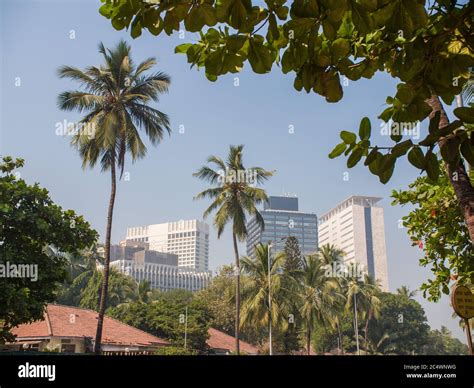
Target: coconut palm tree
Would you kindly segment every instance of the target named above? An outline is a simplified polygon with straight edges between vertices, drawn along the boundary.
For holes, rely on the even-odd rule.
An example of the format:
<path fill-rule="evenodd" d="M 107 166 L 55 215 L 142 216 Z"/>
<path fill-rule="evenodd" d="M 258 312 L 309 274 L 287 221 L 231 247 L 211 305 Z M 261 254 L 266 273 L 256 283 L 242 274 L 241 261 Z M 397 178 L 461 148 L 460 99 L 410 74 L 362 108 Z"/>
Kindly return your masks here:
<path fill-rule="evenodd" d="M 350 264 L 349 273 L 353 275 L 347 277 L 344 285 L 346 298 L 346 304 L 345 309 L 347 313 L 353 312 L 354 318 L 354 328 L 357 348 L 357 352 L 360 356 L 359 337 L 358 327 L 359 323 L 359 314 L 361 318 L 372 319 L 367 316 L 374 316 L 380 310 L 380 300 L 378 296 L 379 291 L 377 282 L 373 281 L 371 277 L 367 275 L 363 276 L 364 277 L 358 275 L 360 272 L 357 264 Z"/>
<path fill-rule="evenodd" d="M 364 277 L 364 290 L 363 295 L 364 297 L 362 301 L 365 308 L 365 317 L 364 340 L 366 352 L 367 355 L 367 338 L 369 330 L 369 324 L 370 320 L 374 319 L 378 320 L 380 318 L 381 308 L 381 302 L 379 297 L 380 293 L 380 282 L 376 280 L 371 276 L 366 274 Z"/>
<path fill-rule="evenodd" d="M 205 181 L 214 186 L 203 191 L 196 196 L 195 200 L 208 198 L 212 200 L 211 204 L 205 211 L 202 217 L 206 218 L 215 210 L 214 225 L 220 238 L 227 224 L 232 222 L 232 229 L 233 245 L 235 257 L 236 277 L 235 302 L 236 306 L 235 329 L 236 353 L 240 354 L 239 334 L 240 310 L 240 262 L 238 248 L 238 241 L 244 241 L 247 235 L 246 221 L 248 216 L 254 216 L 259 227 L 264 228 L 263 218 L 257 209 L 257 205 L 262 203 L 268 199 L 266 192 L 261 188 L 255 187 L 270 178 L 275 172 L 265 170 L 260 167 L 245 168 L 243 162 L 243 145 L 231 146 L 226 161 L 216 156 L 210 156 L 206 161 L 215 167 L 202 166 L 193 176 Z"/>
<path fill-rule="evenodd" d="M 150 301 L 152 294 L 151 286 L 150 282 L 146 280 L 142 280 L 142 281 L 137 282 L 136 286 L 135 297 L 137 302 L 142 303 L 147 303 Z"/>
<path fill-rule="evenodd" d="M 285 260 L 285 255 L 282 251 L 277 253 L 269 260 L 269 248 L 268 244 L 258 244 L 255 248 L 255 258 L 245 257 L 241 259 L 241 264 L 242 272 L 246 279 L 242 287 L 242 303 L 241 326 L 251 326 L 258 329 L 263 328 L 267 328 L 271 334 L 273 325 L 286 329 L 286 320 L 282 318 L 286 316 L 287 306 L 282 288 L 283 284 L 283 267 Z M 270 340 L 269 347 L 273 346 Z"/>
<path fill-rule="evenodd" d="M 72 144 L 78 151 L 82 159 L 82 168 L 93 167 L 99 162 L 102 170 L 111 172 L 111 190 L 108 209 L 105 242 L 104 274 L 99 301 L 99 314 L 94 351 L 100 354 L 103 322 L 107 297 L 109 276 L 110 248 L 113 214 L 116 192 L 116 171 L 120 169 L 120 178 L 124 171 L 126 155 L 130 154 L 132 162 L 145 156 L 147 149 L 140 136 L 139 129 L 143 130 L 153 146 L 157 145 L 163 138 L 166 132 L 171 133 L 167 115 L 149 105 L 152 101 L 158 101 L 160 94 L 166 92 L 170 83 L 169 76 L 161 72 L 146 74 L 156 63 L 155 58 L 149 58 L 136 66 L 132 60 L 130 46 L 124 41 L 120 41 L 114 49 L 106 49 L 102 43 L 99 46 L 99 52 L 103 55 L 104 64 L 99 66 L 91 66 L 83 70 L 69 66 L 62 66 L 58 71 L 59 78 L 68 78 L 80 83 L 80 90 L 72 90 L 61 93 L 58 98 L 58 105 L 61 110 L 74 111 L 85 114 L 80 121 L 77 129 L 73 135 Z"/>
<path fill-rule="evenodd" d="M 406 286 L 402 286 L 396 290 L 398 295 L 406 297 L 407 299 L 411 299 L 416 295 L 417 291 L 415 290 L 411 290 Z"/>
<path fill-rule="evenodd" d="M 335 247 L 334 245 L 330 244 L 325 244 L 325 245 L 319 248 L 318 250 L 318 254 L 320 258 L 324 264 L 325 265 L 331 266 L 335 264 L 341 264 L 343 260 L 344 255 L 344 251 L 341 250 Z"/>
<path fill-rule="evenodd" d="M 326 276 L 326 267 L 324 263 L 318 255 L 310 255 L 304 259 L 302 273 L 302 277 L 301 288 L 297 295 L 300 305 L 300 314 L 304 322 L 306 334 L 306 349 L 307 355 L 310 355 L 311 349 L 312 330 L 317 321 L 324 326 L 327 325 L 335 326 L 335 321 L 337 301 L 342 297 L 338 292 L 338 284 L 335 278 Z"/>

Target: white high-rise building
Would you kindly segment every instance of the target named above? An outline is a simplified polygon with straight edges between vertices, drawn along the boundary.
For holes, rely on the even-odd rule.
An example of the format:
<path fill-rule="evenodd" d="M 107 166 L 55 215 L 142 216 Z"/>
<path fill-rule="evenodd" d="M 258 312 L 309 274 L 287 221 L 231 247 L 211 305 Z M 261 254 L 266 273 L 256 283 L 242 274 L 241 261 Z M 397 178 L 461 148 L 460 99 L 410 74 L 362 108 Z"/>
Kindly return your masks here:
<path fill-rule="evenodd" d="M 145 242 L 149 244 L 149 249 L 160 252 L 172 253 L 178 255 L 178 266 L 190 268 L 202 271 L 208 271 L 209 265 L 209 225 L 195 219 L 193 220 L 186 220 L 128 228 L 127 231 L 126 240 Z"/>
<path fill-rule="evenodd" d="M 319 218 L 318 235 L 319 247 L 331 244 L 344 251 L 345 255 L 344 259 L 345 263 L 359 263 L 371 276 L 380 281 L 382 290 L 388 291 L 388 282 L 387 259 L 384 226 L 384 211 L 382 207 L 375 205 L 382 199 L 377 197 L 359 196 L 352 196 Z"/>

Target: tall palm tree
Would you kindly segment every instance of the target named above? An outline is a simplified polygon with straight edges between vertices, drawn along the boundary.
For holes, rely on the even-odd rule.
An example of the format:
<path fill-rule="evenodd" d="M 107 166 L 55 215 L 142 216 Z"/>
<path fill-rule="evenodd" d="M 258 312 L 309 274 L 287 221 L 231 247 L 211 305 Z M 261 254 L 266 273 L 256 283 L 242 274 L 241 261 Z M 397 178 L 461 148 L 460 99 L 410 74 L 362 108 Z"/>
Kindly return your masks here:
<path fill-rule="evenodd" d="M 282 291 L 283 265 L 285 261 L 285 254 L 281 252 L 276 253 L 273 258 L 269 261 L 269 245 L 258 244 L 255 248 L 255 258 L 245 257 L 241 259 L 242 272 L 246 275 L 246 280 L 243 285 L 242 290 L 242 303 L 241 326 L 249 325 L 257 329 L 266 328 L 271 332 L 273 325 L 281 327 L 285 326 L 286 321 L 283 317 L 287 311 L 284 295 Z"/>
<path fill-rule="evenodd" d="M 320 259 L 318 255 L 310 255 L 304 259 L 302 273 L 302 277 L 301 290 L 297 293 L 300 300 L 300 313 L 305 325 L 306 335 L 306 349 L 307 355 L 310 355 L 311 349 L 312 329 L 317 322 L 323 325 L 335 326 L 335 308 L 337 301 L 341 296 L 337 291 L 338 285 L 336 279 L 326 276 L 326 270 L 324 262 Z"/>
<path fill-rule="evenodd" d="M 411 290 L 406 286 L 402 286 L 396 290 L 398 295 L 406 297 L 407 299 L 411 299 L 416 295 L 417 291 L 415 290 Z"/>
<path fill-rule="evenodd" d="M 105 243 L 104 273 L 99 302 L 99 315 L 94 349 L 95 353 L 100 354 L 103 322 L 108 290 L 111 234 L 113 214 L 116 192 L 116 169 L 120 170 L 120 178 L 124 170 L 126 154 L 130 154 L 132 162 L 146 155 L 147 149 L 140 136 L 139 129 L 144 131 L 152 145 L 156 145 L 163 139 L 165 132 L 171 133 L 167 115 L 149 105 L 153 101 L 158 101 L 160 94 L 166 92 L 170 83 L 169 76 L 161 72 L 146 74 L 156 63 L 155 58 L 149 58 L 136 66 L 132 60 L 130 46 L 124 41 L 120 41 L 114 49 L 106 49 L 102 43 L 99 44 L 99 51 L 103 56 L 104 64 L 97 67 L 92 65 L 84 70 L 69 66 L 62 66 L 58 71 L 59 78 L 68 78 L 80 83 L 81 89 L 63 92 L 58 98 L 58 105 L 61 110 L 74 111 L 86 114 L 79 122 L 80 126 L 73 137 L 72 144 L 78 151 L 82 159 L 82 168 L 93 167 L 99 162 L 103 171 L 111 171 L 111 190 L 108 210 Z"/>
<path fill-rule="evenodd" d="M 235 328 L 236 354 L 240 354 L 239 332 L 240 312 L 240 262 L 238 248 L 238 241 L 244 241 L 248 233 L 246 226 L 247 216 L 254 216 L 260 228 L 265 228 L 263 219 L 256 206 L 268 199 L 266 192 L 261 188 L 255 187 L 268 179 L 275 173 L 259 167 L 245 168 L 243 162 L 243 145 L 230 147 L 226 161 L 216 156 L 210 156 L 206 161 L 214 166 L 217 170 L 207 166 L 202 166 L 193 176 L 210 183 L 213 187 L 207 189 L 198 194 L 194 199 L 203 199 L 208 198 L 212 200 L 211 204 L 205 211 L 203 215 L 205 218 L 215 211 L 214 222 L 219 239 L 227 224 L 232 221 L 232 232 L 236 271 L 236 278 L 235 301 L 236 305 Z M 252 179 L 241 179 L 250 177 Z"/>
<path fill-rule="evenodd" d="M 318 254 L 320 258 L 324 264 L 325 265 L 331 266 L 335 264 L 341 264 L 343 260 L 344 255 L 344 251 L 341 250 L 335 247 L 334 245 L 330 244 L 325 244 L 325 245 L 319 248 L 318 250 Z"/>
<path fill-rule="evenodd" d="M 381 310 L 381 302 L 379 297 L 380 293 L 380 282 L 376 280 L 371 276 L 366 274 L 364 277 L 364 294 L 363 304 L 365 308 L 365 317 L 364 340 L 365 347 L 367 355 L 367 339 L 369 328 L 369 324 L 370 320 L 374 319 L 378 320 L 380 318 Z"/>
<path fill-rule="evenodd" d="M 357 276 L 351 276 L 346 279 L 345 289 L 346 299 L 346 304 L 345 308 L 348 313 L 352 311 L 354 316 L 354 328 L 357 347 L 357 352 L 360 356 L 359 337 L 359 333 L 358 329 L 359 321 L 359 316 L 362 318 L 366 318 L 366 334 L 368 330 L 367 327 L 368 321 L 373 317 L 378 316 L 380 309 L 380 300 L 378 297 L 379 292 L 378 283 L 371 278 L 370 276 L 366 275 L 362 278 L 356 275 Z M 351 264 L 349 274 L 358 274 L 357 264 Z"/>

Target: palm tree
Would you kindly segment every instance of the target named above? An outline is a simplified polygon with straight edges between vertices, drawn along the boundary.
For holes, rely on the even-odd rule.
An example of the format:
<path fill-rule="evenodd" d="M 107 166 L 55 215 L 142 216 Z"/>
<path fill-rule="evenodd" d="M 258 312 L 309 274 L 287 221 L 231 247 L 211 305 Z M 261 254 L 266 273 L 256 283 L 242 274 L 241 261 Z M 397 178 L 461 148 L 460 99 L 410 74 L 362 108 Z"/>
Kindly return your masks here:
<path fill-rule="evenodd" d="M 334 245 L 330 244 L 325 244 L 325 245 L 319 248 L 318 250 L 318 254 L 320 258 L 324 264 L 325 265 L 331 266 L 335 264 L 341 264 L 343 260 L 344 255 L 344 251 L 341 250 L 335 247 Z"/>
<path fill-rule="evenodd" d="M 353 310 L 354 320 L 354 328 L 357 348 L 357 352 L 360 356 L 358 321 L 359 315 L 369 320 L 377 314 L 380 308 L 380 300 L 378 297 L 379 290 L 378 285 L 370 276 L 366 275 L 362 278 L 358 275 L 359 271 L 356 264 L 351 264 L 350 267 L 349 273 L 354 275 L 347 277 L 344 287 L 345 288 L 346 302 L 345 310 L 349 313 Z"/>
<path fill-rule="evenodd" d="M 218 239 L 222 234 L 226 225 L 232 221 L 232 232 L 236 271 L 236 281 L 235 302 L 236 306 L 235 329 L 236 353 L 240 355 L 239 333 L 240 311 L 240 264 L 237 240 L 244 241 L 248 233 L 246 226 L 247 215 L 254 216 L 260 228 L 264 229 L 264 221 L 256 206 L 268 199 L 266 192 L 262 189 L 255 186 L 269 179 L 274 173 L 259 167 L 245 168 L 243 164 L 243 145 L 231 146 L 226 161 L 216 156 L 210 156 L 207 161 L 216 167 L 217 171 L 208 166 L 204 166 L 192 175 L 209 183 L 214 186 L 198 194 L 194 199 L 203 199 L 208 198 L 212 200 L 211 204 L 205 211 L 203 215 L 205 219 L 215 210 L 214 224 L 217 229 Z"/>
<path fill-rule="evenodd" d="M 367 339 L 369 328 L 369 323 L 371 319 L 379 319 L 381 311 L 381 302 L 379 297 L 380 293 L 380 282 L 376 280 L 371 276 L 366 274 L 364 277 L 364 289 L 363 296 L 364 294 L 363 304 L 366 310 L 365 315 L 364 342 L 365 343 L 366 355 L 367 353 Z"/>
<path fill-rule="evenodd" d="M 255 248 L 255 258 L 245 257 L 241 259 L 242 272 L 246 275 L 246 280 L 243 284 L 242 291 L 242 303 L 241 326 L 249 325 L 258 329 L 263 328 L 268 328 L 270 334 L 272 330 L 272 325 L 284 326 L 286 320 L 282 319 L 285 315 L 287 309 L 282 291 L 283 265 L 285 261 L 285 254 L 282 252 L 276 253 L 273 258 L 269 261 L 269 245 L 258 244 Z"/>
<path fill-rule="evenodd" d="M 82 89 L 63 92 L 58 98 L 58 105 L 61 110 L 84 112 L 85 116 L 79 122 L 79 130 L 73 135 L 72 144 L 78 151 L 82 159 L 82 168 L 93 167 L 100 161 L 102 171 L 111 171 L 111 190 L 108 210 L 105 243 L 104 273 L 99 302 L 99 315 L 94 349 L 95 353 L 100 354 L 102 331 L 108 288 L 112 222 L 116 191 L 116 169 L 120 169 L 120 178 L 124 170 L 126 154 L 130 154 L 132 161 L 142 158 L 146 155 L 147 149 L 140 136 L 139 129 L 144 130 L 152 145 L 156 145 L 163 139 L 165 132 L 171 133 L 167 115 L 149 105 L 153 101 L 158 101 L 159 95 L 167 91 L 170 81 L 169 76 L 161 72 L 150 74 L 145 73 L 156 64 L 155 58 L 148 58 L 136 67 L 130 56 L 131 48 L 125 41 L 120 41 L 114 49 L 106 49 L 103 44 L 99 44 L 99 51 L 102 55 L 105 63 L 99 67 L 91 66 L 83 70 L 69 66 L 62 66 L 58 71 L 59 78 L 68 78 L 80 83 Z"/>
<path fill-rule="evenodd" d="M 136 295 L 136 301 L 140 303 L 147 303 L 149 302 L 152 295 L 151 287 L 150 282 L 146 280 L 142 280 L 142 281 L 137 282 Z"/>
<path fill-rule="evenodd" d="M 302 273 L 302 278 L 301 289 L 298 293 L 300 301 L 300 313 L 305 325 L 306 333 L 306 347 L 307 355 L 310 355 L 311 349 L 312 330 L 317 321 L 324 326 L 328 324 L 335 326 L 335 306 L 337 306 L 337 300 L 342 296 L 337 292 L 338 284 L 336 279 L 326 276 L 326 270 L 324 262 L 320 259 L 318 255 L 310 255 L 304 259 Z"/>
<path fill-rule="evenodd" d="M 402 286 L 396 290 L 398 295 L 405 297 L 408 299 L 411 299 L 416 295 L 417 291 L 415 290 L 411 290 L 406 286 Z"/>

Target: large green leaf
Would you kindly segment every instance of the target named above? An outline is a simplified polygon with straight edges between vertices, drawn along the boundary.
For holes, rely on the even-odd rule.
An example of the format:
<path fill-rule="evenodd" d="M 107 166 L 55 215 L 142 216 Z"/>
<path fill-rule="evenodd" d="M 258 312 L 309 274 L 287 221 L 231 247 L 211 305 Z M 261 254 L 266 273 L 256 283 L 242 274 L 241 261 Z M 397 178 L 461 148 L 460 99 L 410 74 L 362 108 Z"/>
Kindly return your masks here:
<path fill-rule="evenodd" d="M 416 146 L 412 148 L 408 154 L 408 159 L 410 163 L 414 166 L 419 169 L 424 169 L 425 167 L 425 157 L 420 147 Z"/>

